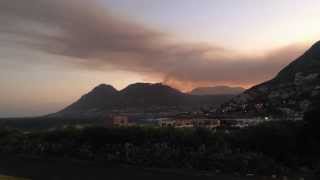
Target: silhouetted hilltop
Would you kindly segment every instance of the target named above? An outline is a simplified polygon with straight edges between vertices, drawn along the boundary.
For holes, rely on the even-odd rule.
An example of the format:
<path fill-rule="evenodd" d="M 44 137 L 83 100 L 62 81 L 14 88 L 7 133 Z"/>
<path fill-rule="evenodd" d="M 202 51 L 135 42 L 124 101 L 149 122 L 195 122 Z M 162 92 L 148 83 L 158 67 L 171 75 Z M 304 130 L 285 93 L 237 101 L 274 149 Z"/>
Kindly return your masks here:
<path fill-rule="evenodd" d="M 137 83 L 131 85 L 120 91 L 118 91 L 110 85 L 100 85 L 96 87 L 90 92 L 83 96 L 76 102 L 72 104 L 63 110 L 49 116 L 68 117 L 89 117 L 102 116 L 112 111 L 122 111 L 120 112 L 131 111 L 144 112 L 152 110 L 153 111 L 167 111 L 165 110 L 174 108 L 179 109 L 187 109 L 198 108 L 204 106 L 216 106 L 229 100 L 234 96 L 230 95 L 200 96 L 191 95 L 183 93 L 178 90 L 166 85 L 159 83 L 155 84 L 147 83 Z"/>

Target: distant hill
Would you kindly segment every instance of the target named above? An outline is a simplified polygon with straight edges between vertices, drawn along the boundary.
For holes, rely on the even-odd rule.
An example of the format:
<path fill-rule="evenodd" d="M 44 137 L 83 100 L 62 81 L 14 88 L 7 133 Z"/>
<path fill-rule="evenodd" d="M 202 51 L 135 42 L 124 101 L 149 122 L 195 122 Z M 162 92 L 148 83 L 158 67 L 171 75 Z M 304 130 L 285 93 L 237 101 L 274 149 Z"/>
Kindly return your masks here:
<path fill-rule="evenodd" d="M 212 87 L 201 87 L 193 89 L 190 93 L 190 94 L 195 95 L 238 95 L 245 91 L 245 89 L 241 87 L 237 87 L 221 86 L 216 86 Z"/>
<path fill-rule="evenodd" d="M 103 116 L 110 112 L 162 112 L 174 109 L 179 110 L 187 110 L 195 108 L 199 108 L 205 106 L 217 106 L 230 100 L 233 96 L 231 95 L 215 95 L 197 96 L 183 93 L 171 87 L 158 83 L 159 84 L 141 83 L 138 83 L 130 85 L 121 91 L 117 91 L 113 86 L 103 84 L 96 87 L 90 92 L 81 97 L 79 100 L 59 112 L 49 115 L 52 117 L 70 117 L 74 118 L 81 117 L 85 118 L 90 117 Z"/>
<path fill-rule="evenodd" d="M 318 98 L 320 93 L 320 42 L 317 42 L 300 57 L 281 70 L 276 77 L 269 81 L 265 82 L 250 89 L 223 105 L 218 110 L 219 113 L 238 115 L 254 116 L 261 115 L 271 115 L 291 117 L 296 116 L 300 116 L 311 107 L 312 102 Z"/>

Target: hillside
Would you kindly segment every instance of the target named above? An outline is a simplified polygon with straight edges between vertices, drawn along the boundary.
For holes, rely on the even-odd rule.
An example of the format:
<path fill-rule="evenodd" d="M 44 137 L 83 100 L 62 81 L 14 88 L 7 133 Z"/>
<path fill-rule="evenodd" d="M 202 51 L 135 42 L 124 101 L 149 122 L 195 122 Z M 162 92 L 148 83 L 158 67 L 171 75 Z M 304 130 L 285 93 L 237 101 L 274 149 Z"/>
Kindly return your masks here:
<path fill-rule="evenodd" d="M 190 93 L 190 94 L 195 95 L 238 95 L 245 91 L 245 89 L 241 87 L 237 87 L 221 86 L 216 86 L 212 87 L 200 87 L 193 89 Z"/>
<path fill-rule="evenodd" d="M 301 117 L 303 113 L 309 109 L 312 103 L 320 94 L 320 42 L 317 42 L 307 51 L 300 57 L 295 60 L 278 73 L 278 75 L 271 80 L 256 86 L 246 91 L 240 95 L 234 98 L 229 102 L 223 105 L 218 109 L 218 113 L 222 113 L 226 115 L 249 116 L 270 116 L 293 117 Z"/>

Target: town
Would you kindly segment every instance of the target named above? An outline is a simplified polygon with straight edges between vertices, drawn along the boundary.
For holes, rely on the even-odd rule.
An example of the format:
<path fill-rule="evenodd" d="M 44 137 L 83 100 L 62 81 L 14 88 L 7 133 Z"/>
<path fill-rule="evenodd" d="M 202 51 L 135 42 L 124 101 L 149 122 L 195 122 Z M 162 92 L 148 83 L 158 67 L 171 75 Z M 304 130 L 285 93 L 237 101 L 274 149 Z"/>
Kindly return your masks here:
<path fill-rule="evenodd" d="M 108 128 L 111 127 L 138 127 L 149 126 L 163 128 L 202 128 L 211 130 L 224 129 L 230 130 L 231 129 L 239 129 L 257 125 L 264 122 L 277 121 L 277 119 L 271 119 L 268 117 L 246 118 L 237 118 L 239 119 L 234 118 L 230 119 L 226 118 L 215 118 L 208 115 L 193 115 L 185 113 L 186 114 L 180 114 L 166 117 L 156 118 L 144 118 L 135 114 L 112 115 L 112 116 L 107 118 L 105 122 L 104 126 Z M 110 122 L 110 118 L 112 119 Z"/>

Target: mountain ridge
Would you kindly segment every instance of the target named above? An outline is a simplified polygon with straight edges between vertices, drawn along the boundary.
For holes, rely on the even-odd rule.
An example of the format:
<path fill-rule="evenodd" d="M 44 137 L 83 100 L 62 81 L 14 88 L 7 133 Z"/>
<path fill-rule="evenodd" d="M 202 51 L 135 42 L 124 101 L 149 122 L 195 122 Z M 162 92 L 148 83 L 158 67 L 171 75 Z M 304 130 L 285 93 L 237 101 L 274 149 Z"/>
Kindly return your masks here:
<path fill-rule="evenodd" d="M 67 117 L 71 116 L 76 117 L 88 117 L 101 116 L 114 111 L 136 111 L 140 112 L 153 111 L 165 111 L 169 109 L 178 109 L 182 110 L 202 107 L 203 106 L 215 106 L 225 102 L 233 97 L 232 95 L 201 96 L 191 95 L 182 92 L 169 86 L 159 83 L 154 84 L 150 83 L 137 83 L 126 86 L 127 87 L 119 91 L 114 88 L 110 85 L 103 84 L 99 85 L 87 94 L 83 95 L 80 99 L 64 109 L 56 113 L 49 115 L 52 116 Z"/>

